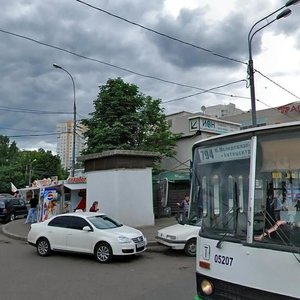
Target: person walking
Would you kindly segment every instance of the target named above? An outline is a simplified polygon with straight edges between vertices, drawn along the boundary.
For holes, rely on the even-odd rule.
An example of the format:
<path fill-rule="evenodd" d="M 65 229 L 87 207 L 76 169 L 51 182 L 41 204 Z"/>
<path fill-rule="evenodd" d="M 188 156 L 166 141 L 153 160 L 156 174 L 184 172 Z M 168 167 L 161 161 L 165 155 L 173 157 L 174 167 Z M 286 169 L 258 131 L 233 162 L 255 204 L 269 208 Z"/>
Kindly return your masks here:
<path fill-rule="evenodd" d="M 189 208 L 189 194 L 186 194 L 184 199 L 183 199 L 181 203 L 177 203 L 178 207 L 184 212 L 185 216 L 187 216 Z"/>
<path fill-rule="evenodd" d="M 179 203 L 177 203 L 177 205 L 179 209 L 176 219 L 177 219 L 177 221 L 185 223 L 186 219 L 188 215 L 189 207 L 189 194 L 185 194 L 185 196 L 183 200 Z"/>
<path fill-rule="evenodd" d="M 98 201 L 94 201 L 92 205 L 89 210 L 91 212 L 95 212 L 99 211 L 98 205 Z"/>
<path fill-rule="evenodd" d="M 30 199 L 30 209 L 28 211 L 27 217 L 25 223 L 26 224 L 31 223 L 35 223 L 37 220 L 37 212 L 38 198 L 36 194 L 34 197 Z"/>

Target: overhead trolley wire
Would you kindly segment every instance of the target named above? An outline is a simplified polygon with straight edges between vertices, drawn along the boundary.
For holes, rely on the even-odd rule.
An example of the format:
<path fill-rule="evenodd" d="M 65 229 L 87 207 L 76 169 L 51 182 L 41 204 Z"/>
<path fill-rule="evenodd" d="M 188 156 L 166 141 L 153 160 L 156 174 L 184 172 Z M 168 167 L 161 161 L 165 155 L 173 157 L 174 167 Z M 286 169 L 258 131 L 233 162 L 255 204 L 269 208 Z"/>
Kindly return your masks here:
<path fill-rule="evenodd" d="M 0 28 L 0 32 L 8 34 L 34 42 L 39 44 L 45 46 L 61 51 L 65 52 L 78 57 L 99 63 L 139 76 L 146 78 L 160 81 L 166 83 L 189 88 L 201 90 L 202 92 L 194 94 L 195 95 L 206 93 L 206 92 L 214 94 L 229 97 L 233 97 L 250 99 L 248 97 L 231 95 L 232 94 L 219 93 L 212 91 L 216 88 L 206 89 L 197 87 L 168 80 L 149 75 L 144 74 L 122 67 L 97 59 L 93 58 L 83 55 L 77 53 L 63 48 L 39 41 L 35 39 L 11 32 L 4 30 Z M 198 49 L 219 57 L 236 62 L 246 65 L 249 65 L 242 61 L 235 59 L 216 53 L 211 50 L 204 48 L 182 40 L 160 32 L 117 15 L 109 12 L 103 9 L 94 6 L 86 2 L 79 0 L 74 0 L 102 12 L 136 26 L 162 36 L 178 42 Z M 298 96 L 292 93 L 285 88 L 275 82 L 259 71 L 254 70 L 271 82 L 295 97 L 300 100 Z M 178 101 L 174 99 L 172 100 L 164 101 L 164 103 L 172 102 L 173 101 Z M 177 98 L 180 100 L 193 96 L 192 95 L 181 98 Z"/>
<path fill-rule="evenodd" d="M 260 75 L 274 84 L 285 91 L 299 100 L 300 100 L 300 97 L 299 97 L 293 93 L 289 91 L 285 88 L 280 85 L 281 84 L 276 83 L 276 82 L 265 75 L 263 74 L 259 71 L 255 69 L 255 72 L 259 73 Z"/>
<path fill-rule="evenodd" d="M 249 64 L 240 60 L 236 59 L 223 55 L 217 53 L 213 51 L 197 45 L 191 43 L 180 39 L 158 31 L 135 22 L 108 11 L 99 7 L 97 7 L 86 2 L 81 0 L 75 0 L 75 1 L 106 14 L 138 27 L 153 33 L 178 42 L 206 52 L 212 55 L 217 56 L 221 58 L 246 65 L 248 65 Z M 285 88 L 278 84 L 276 82 L 264 75 L 259 71 L 255 70 L 257 72 L 264 77 L 274 84 L 287 92 L 298 99 L 300 99 L 298 96 L 289 91 Z M 165 103 L 173 101 L 177 101 L 175 98 L 174 100 L 170 100 L 163 102 Z M 198 93 L 194 95 L 202 94 L 203 93 Z M 210 89 L 205 91 L 210 92 Z M 179 97 L 178 100 L 182 100 Z M 186 98 L 181 98 L 184 99 Z"/>
<path fill-rule="evenodd" d="M 135 26 L 137 26 L 143 29 L 153 33 L 164 37 L 172 40 L 192 47 L 203 51 L 207 52 L 212 55 L 217 56 L 221 58 L 246 65 L 247 65 L 247 63 L 230 57 L 219 54 L 213 51 L 197 45 L 191 43 L 180 39 L 158 31 L 145 26 L 115 14 L 103 9 L 90 4 L 84 1 L 78 0 L 74 0 L 76 1 L 87 6 L 91 8 L 102 12 L 115 18 L 119 19 Z"/>
<path fill-rule="evenodd" d="M 0 106 L 0 111 L 8 111 L 15 112 L 30 113 L 47 114 L 74 114 L 70 112 L 59 112 L 51 111 L 35 110 L 31 109 L 17 108 L 13 108 L 4 106 Z"/>
<path fill-rule="evenodd" d="M 143 74 L 135 71 L 130 70 L 130 69 L 118 66 L 114 64 L 108 63 L 104 61 L 79 54 L 70 50 L 65 49 L 58 46 L 55 46 L 26 36 L 8 31 L 0 28 L 0 32 L 24 39 L 34 42 L 41 45 L 55 49 L 60 51 L 65 52 L 78 57 L 88 60 L 103 64 L 132 74 L 146 78 L 151 79 L 170 84 L 179 86 L 184 87 L 205 91 L 206 89 L 190 85 L 180 83 L 160 78 L 150 75 Z M 208 92 L 213 94 L 217 94 L 216 92 L 212 91 L 208 91 Z M 224 94 L 224 96 L 232 97 L 232 95 L 228 95 Z"/>
<path fill-rule="evenodd" d="M 205 90 L 201 92 L 196 93 L 181 97 L 169 100 L 163 101 L 162 100 L 163 105 L 164 103 L 168 103 L 177 101 L 185 99 L 211 91 L 215 89 L 222 88 L 230 85 L 233 84 L 241 82 L 247 82 L 247 80 L 245 79 L 241 79 L 243 80 L 240 80 L 232 82 L 215 87 Z M 237 96 L 231 95 L 233 97 L 237 97 L 246 99 L 250 99 L 250 97 Z M 227 94 L 215 92 L 216 94 L 221 95 L 225 95 Z"/>

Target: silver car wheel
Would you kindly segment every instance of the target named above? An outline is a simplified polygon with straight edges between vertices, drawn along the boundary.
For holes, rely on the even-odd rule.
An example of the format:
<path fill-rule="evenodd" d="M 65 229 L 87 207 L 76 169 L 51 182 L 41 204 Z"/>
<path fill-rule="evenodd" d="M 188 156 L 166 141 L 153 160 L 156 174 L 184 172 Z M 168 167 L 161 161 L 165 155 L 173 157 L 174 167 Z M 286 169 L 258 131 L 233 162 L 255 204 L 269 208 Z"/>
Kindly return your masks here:
<path fill-rule="evenodd" d="M 49 241 L 46 238 L 42 238 L 37 241 L 37 251 L 40 256 L 46 256 L 50 254 L 51 250 Z"/>
<path fill-rule="evenodd" d="M 103 243 L 98 244 L 95 249 L 95 258 L 96 258 L 98 262 L 105 263 L 110 262 L 112 259 L 113 255 L 111 246 L 108 244 L 103 242 Z"/>

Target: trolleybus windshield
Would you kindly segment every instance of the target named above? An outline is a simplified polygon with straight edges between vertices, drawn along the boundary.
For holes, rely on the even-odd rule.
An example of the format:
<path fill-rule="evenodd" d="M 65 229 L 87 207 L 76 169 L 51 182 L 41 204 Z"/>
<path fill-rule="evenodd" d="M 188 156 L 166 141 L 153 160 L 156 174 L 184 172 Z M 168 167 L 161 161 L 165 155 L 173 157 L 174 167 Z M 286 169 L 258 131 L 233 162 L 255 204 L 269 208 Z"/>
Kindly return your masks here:
<path fill-rule="evenodd" d="M 193 165 L 193 174 L 192 193 L 193 197 L 191 204 L 190 217 L 197 212 L 202 215 L 202 232 L 218 239 L 225 235 L 230 238 L 246 239 L 247 217 L 248 195 L 248 184 L 250 164 L 250 148 L 251 140 L 226 141 L 226 143 L 218 141 L 212 142 L 208 145 L 198 147 L 194 150 Z"/>

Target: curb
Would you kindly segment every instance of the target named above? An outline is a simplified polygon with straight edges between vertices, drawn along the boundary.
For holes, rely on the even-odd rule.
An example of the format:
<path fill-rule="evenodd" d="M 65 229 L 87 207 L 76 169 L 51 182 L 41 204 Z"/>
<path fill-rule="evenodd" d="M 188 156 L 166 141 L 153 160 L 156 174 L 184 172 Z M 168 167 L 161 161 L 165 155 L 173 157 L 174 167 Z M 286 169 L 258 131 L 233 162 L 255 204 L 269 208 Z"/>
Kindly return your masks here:
<path fill-rule="evenodd" d="M 27 238 L 26 237 L 11 233 L 6 230 L 6 226 L 8 225 L 6 225 L 2 227 L 2 230 L 3 234 L 7 236 L 18 240 L 27 241 Z"/>

